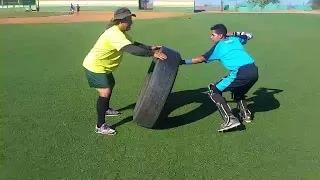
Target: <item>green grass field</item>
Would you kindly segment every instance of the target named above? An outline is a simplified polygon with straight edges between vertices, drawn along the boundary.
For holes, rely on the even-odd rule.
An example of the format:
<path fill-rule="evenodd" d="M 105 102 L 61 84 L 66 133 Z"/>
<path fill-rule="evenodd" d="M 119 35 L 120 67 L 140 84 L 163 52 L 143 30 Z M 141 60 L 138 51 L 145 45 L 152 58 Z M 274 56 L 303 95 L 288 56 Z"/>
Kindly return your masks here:
<path fill-rule="evenodd" d="M 164 45 L 180 52 L 183 58 L 188 58 L 202 54 L 210 48 L 210 25 L 222 22 L 228 26 L 230 31 L 252 31 L 255 37 L 245 47 L 255 60 L 260 69 L 260 79 L 248 95 L 251 109 L 255 112 L 254 122 L 245 125 L 245 130 L 221 134 L 216 131 L 221 122 L 220 116 L 213 103 L 202 93 L 209 83 L 217 81 L 228 73 L 219 62 L 189 66 L 181 66 L 169 102 L 172 111 L 161 129 L 154 130 L 143 128 L 132 122 L 132 108 L 138 97 L 139 91 L 151 61 L 149 58 L 141 58 L 126 54 L 120 67 L 114 74 L 117 82 L 111 102 L 111 107 L 124 109 L 122 116 L 108 118 L 108 122 L 116 127 L 118 134 L 112 138 L 94 134 L 94 128 L 96 119 L 95 108 L 97 93 L 88 87 L 82 66 L 82 61 L 105 27 L 105 23 L 50 24 L 28 25 L 0 25 L 1 54 L 1 132 L 1 179 L 44 179 L 48 180 L 67 179 L 124 179 L 161 179 L 270 180 L 311 180 L 318 179 L 320 175 L 320 154 L 318 109 L 320 105 L 319 84 L 316 78 L 319 65 L 319 43 L 320 16 L 314 15 L 282 14 L 198 14 L 190 17 L 150 20 L 136 20 L 131 33 L 135 40 L 154 45 Z M 230 101 L 230 94 L 225 92 L 225 97 Z M 236 107 L 232 102 L 231 107 Z"/>

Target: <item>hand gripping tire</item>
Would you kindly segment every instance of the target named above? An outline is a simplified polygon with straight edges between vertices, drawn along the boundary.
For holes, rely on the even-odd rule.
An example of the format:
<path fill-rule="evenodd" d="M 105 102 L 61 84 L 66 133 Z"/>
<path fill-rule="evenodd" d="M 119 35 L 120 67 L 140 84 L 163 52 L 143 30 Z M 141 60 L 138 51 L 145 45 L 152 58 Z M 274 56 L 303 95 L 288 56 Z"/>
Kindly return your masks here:
<path fill-rule="evenodd" d="M 179 53 L 173 50 L 166 47 L 162 47 L 161 51 L 167 55 L 167 59 L 163 61 L 155 59 L 154 58 L 150 66 L 143 85 L 140 91 L 140 94 L 134 110 L 133 116 L 133 120 L 139 125 L 148 128 L 153 128 L 158 120 L 160 114 L 172 89 L 178 72 L 179 64 L 181 60 L 181 57 Z"/>

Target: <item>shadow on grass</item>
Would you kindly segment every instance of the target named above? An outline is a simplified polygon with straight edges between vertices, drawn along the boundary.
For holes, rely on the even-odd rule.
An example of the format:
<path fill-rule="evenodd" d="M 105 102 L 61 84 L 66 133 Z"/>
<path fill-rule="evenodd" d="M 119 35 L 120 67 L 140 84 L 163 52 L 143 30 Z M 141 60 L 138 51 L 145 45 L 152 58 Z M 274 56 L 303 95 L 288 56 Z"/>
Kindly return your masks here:
<path fill-rule="evenodd" d="M 172 93 L 168 98 L 164 108 L 159 117 L 159 119 L 154 129 L 168 129 L 189 124 L 202 119 L 214 113 L 217 109 L 214 103 L 210 100 L 205 92 L 208 88 L 198 88 L 200 89 L 189 90 Z M 201 105 L 186 113 L 172 117 L 168 117 L 172 112 L 179 108 L 192 103 L 197 103 Z"/>
<path fill-rule="evenodd" d="M 189 90 L 171 93 L 169 96 L 157 123 L 154 129 L 168 129 L 189 124 L 202 119 L 214 113 L 217 109 L 213 102 L 209 99 L 207 93 L 206 95 L 207 88 L 198 88 L 200 89 Z M 254 92 L 254 96 L 247 99 L 249 108 L 252 112 L 253 116 L 257 112 L 263 112 L 272 110 L 276 109 L 280 107 L 280 103 L 274 96 L 274 94 L 282 92 L 284 90 L 276 89 L 264 88 L 260 88 Z M 172 112 L 182 107 L 192 103 L 199 103 L 200 106 L 184 114 L 172 117 L 168 117 Z M 130 116 L 113 125 L 113 127 L 117 127 L 129 122 L 134 118 Z M 119 109 L 119 111 L 130 109 L 134 109 L 135 103 Z M 242 125 L 234 130 L 242 130 L 246 129 L 244 125 Z M 220 117 L 220 113 L 216 115 Z M 232 100 L 228 103 L 233 102 Z"/>
<path fill-rule="evenodd" d="M 157 123 L 153 129 L 166 129 L 173 128 L 191 123 L 204 118 L 210 115 L 216 111 L 216 107 L 215 106 L 208 97 L 208 95 L 203 93 L 208 88 L 198 88 L 200 89 L 182 91 L 176 92 L 171 93 L 168 97 L 165 105 L 160 115 Z M 181 107 L 193 103 L 200 103 L 200 106 L 193 110 L 184 114 L 172 117 L 168 117 L 170 113 Z M 130 116 L 117 123 L 112 126 L 115 127 L 119 126 L 131 121 L 133 117 Z M 134 109 L 135 103 L 119 109 L 119 111 L 130 109 Z"/>
<path fill-rule="evenodd" d="M 266 88 L 262 87 L 258 89 L 253 93 L 254 96 L 248 98 L 247 101 L 249 110 L 252 112 L 252 118 L 254 118 L 255 113 L 271 111 L 272 110 L 274 110 L 280 107 L 280 102 L 275 98 L 274 94 L 280 93 L 284 91 L 280 89 Z M 228 102 L 232 102 L 234 101 L 230 101 Z"/>

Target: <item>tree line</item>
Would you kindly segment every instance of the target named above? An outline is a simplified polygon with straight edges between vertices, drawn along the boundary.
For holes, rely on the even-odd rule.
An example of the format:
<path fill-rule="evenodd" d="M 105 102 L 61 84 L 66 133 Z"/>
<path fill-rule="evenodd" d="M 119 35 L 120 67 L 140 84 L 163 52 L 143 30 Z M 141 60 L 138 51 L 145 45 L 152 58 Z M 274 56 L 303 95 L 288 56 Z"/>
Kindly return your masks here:
<path fill-rule="evenodd" d="M 280 3 L 280 0 L 248 0 L 248 4 L 249 3 L 259 4 L 261 6 L 259 7 L 264 7 L 270 3 L 272 3 L 276 4 Z M 320 9 L 320 0 L 309 0 L 308 5 L 311 5 L 313 9 Z"/>

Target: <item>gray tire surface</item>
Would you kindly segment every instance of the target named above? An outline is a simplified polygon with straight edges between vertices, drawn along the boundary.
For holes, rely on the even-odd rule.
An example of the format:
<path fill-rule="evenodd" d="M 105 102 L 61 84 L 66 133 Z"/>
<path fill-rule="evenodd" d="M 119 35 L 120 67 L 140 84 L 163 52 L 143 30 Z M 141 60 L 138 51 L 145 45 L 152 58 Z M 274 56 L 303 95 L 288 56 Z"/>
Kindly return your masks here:
<path fill-rule="evenodd" d="M 181 57 L 179 53 L 173 50 L 166 47 L 162 47 L 161 51 L 167 55 L 167 59 L 163 61 L 154 59 L 150 66 L 143 85 L 141 89 L 139 97 L 134 110 L 133 119 L 138 125 L 148 128 L 153 128 L 156 124 L 158 120 L 159 116 L 173 87 L 179 68 L 179 64 Z"/>

